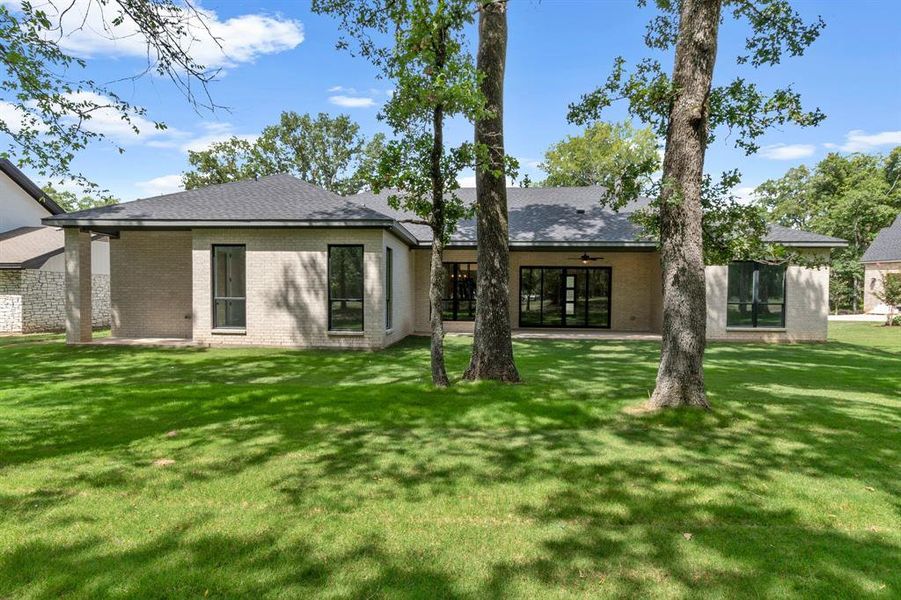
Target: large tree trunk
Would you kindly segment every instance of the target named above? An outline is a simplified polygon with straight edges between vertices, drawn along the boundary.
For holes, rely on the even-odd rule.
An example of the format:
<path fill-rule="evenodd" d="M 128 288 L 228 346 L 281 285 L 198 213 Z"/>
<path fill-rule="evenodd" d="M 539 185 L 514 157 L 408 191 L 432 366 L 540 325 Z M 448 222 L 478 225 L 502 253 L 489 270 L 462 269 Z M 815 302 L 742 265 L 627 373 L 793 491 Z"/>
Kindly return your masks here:
<path fill-rule="evenodd" d="M 514 362 L 511 334 L 509 303 L 509 254 L 508 219 L 503 134 L 503 95 L 507 34 L 507 3 L 503 1 L 484 2 L 480 8 L 477 66 L 483 77 L 479 86 L 486 99 L 488 114 L 475 123 L 475 144 L 488 147 L 487 164 L 476 163 L 476 199 L 478 243 L 477 256 L 478 271 L 477 282 L 477 302 L 471 363 L 463 376 L 467 379 L 489 379 L 510 382 L 519 382 L 519 375 Z"/>
<path fill-rule="evenodd" d="M 706 342 L 706 292 L 703 253 L 701 192 L 709 111 L 708 104 L 716 55 L 721 0 L 682 0 L 673 80 L 677 93 L 670 111 L 663 168 L 663 186 L 660 209 L 661 229 L 661 259 L 663 278 L 663 323 L 661 357 L 655 390 L 649 402 L 650 407 L 697 406 L 709 408 L 704 387 L 703 358 Z"/>

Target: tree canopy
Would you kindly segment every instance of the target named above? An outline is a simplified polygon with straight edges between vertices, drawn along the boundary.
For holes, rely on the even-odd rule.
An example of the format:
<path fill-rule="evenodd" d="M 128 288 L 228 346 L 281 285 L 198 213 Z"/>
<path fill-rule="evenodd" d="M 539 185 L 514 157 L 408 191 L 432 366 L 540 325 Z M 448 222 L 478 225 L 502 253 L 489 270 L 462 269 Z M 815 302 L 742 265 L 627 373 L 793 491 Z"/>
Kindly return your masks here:
<path fill-rule="evenodd" d="M 600 185 L 618 195 L 625 194 L 633 198 L 650 185 L 650 175 L 660 168 L 656 137 L 650 128 L 634 128 L 630 122 L 614 123 L 597 121 L 587 126 L 581 134 L 567 137 L 549 147 L 540 166 L 548 175 L 541 185 L 551 187 Z M 639 189 L 631 189 L 635 184 Z"/>
<path fill-rule="evenodd" d="M 192 168 L 183 175 L 185 189 L 192 189 L 208 185 L 242 180 L 279 173 L 290 173 L 317 186 L 342 194 L 358 193 L 375 174 L 377 162 L 384 148 L 384 134 L 377 134 L 368 140 L 360 133 L 360 126 L 347 115 L 332 116 L 321 112 L 315 117 L 290 111 L 282 112 L 278 123 L 265 127 L 259 137 L 251 141 L 236 136 L 201 151 L 189 151 L 188 160 Z"/>
<path fill-rule="evenodd" d="M 861 301 L 863 290 L 863 268 L 859 260 L 880 229 L 890 225 L 901 209 L 901 147 L 897 147 L 886 155 L 857 153 L 848 155 L 830 153 L 812 169 L 802 165 L 791 169 L 781 178 L 766 181 L 755 190 L 756 202 L 769 222 L 807 230 L 848 240 L 850 246 L 833 252 L 830 291 L 832 309 L 856 309 Z"/>
<path fill-rule="evenodd" d="M 48 183 L 41 189 L 61 207 L 68 212 L 73 212 L 101 206 L 113 205 L 119 203 L 119 199 L 109 194 L 85 194 L 79 195 L 72 191 L 68 190 L 59 190 L 54 187 L 52 183 Z"/>

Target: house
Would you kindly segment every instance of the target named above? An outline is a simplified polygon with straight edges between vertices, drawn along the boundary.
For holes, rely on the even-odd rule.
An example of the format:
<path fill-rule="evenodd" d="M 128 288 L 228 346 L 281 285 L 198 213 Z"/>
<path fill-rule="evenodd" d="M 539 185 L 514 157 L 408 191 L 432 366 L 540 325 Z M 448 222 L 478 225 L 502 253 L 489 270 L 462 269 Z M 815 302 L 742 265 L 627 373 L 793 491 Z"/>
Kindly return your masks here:
<path fill-rule="evenodd" d="M 885 314 L 889 312 L 889 307 L 884 304 L 875 295 L 881 293 L 883 285 L 882 275 L 901 277 L 901 214 L 899 214 L 891 226 L 881 229 L 861 258 L 865 270 L 864 283 L 864 311 L 868 313 Z"/>
<path fill-rule="evenodd" d="M 25 333 L 41 331 L 57 331 L 65 329 L 65 288 L 64 233 L 59 227 L 42 226 L 41 219 L 62 215 L 65 211 L 60 207 L 8 160 L 0 158 L 0 333 Z M 107 239 L 93 235 L 92 252 L 92 323 L 94 327 L 106 327 L 109 322 L 109 253 Z"/>
<path fill-rule="evenodd" d="M 44 223 L 65 229 L 69 342 L 88 342 L 91 334 L 83 315 L 89 311 L 92 296 L 88 274 L 91 232 L 110 236 L 112 335 L 119 338 L 178 338 L 211 345 L 247 344 L 370 349 L 385 347 L 413 333 L 428 331 L 429 228 L 405 222 L 406 215 L 389 207 L 384 193 L 341 197 L 285 174 L 231 183 L 46 218 Z M 510 188 L 510 297 L 512 326 L 517 329 L 600 329 L 615 332 L 660 332 L 662 317 L 659 254 L 628 217 L 642 202 L 618 213 L 599 207 L 599 188 Z M 828 269 L 753 263 L 708 267 L 708 332 L 709 338 L 786 341 L 827 339 Z M 443 313 L 449 331 L 472 331 L 478 270 L 474 222 L 462 222 L 443 256 L 447 267 Z M 826 255 L 843 240 L 777 227 L 769 233 L 769 240 L 795 247 L 801 252 Z M 473 201 L 475 190 L 460 190 L 464 200 Z"/>

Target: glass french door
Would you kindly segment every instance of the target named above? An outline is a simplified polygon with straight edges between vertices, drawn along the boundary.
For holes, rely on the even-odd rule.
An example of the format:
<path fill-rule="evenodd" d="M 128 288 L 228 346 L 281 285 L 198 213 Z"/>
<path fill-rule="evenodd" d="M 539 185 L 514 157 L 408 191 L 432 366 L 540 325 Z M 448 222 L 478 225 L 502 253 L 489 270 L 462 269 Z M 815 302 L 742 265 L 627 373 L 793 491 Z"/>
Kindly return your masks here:
<path fill-rule="evenodd" d="M 562 327 L 585 328 L 610 328 L 611 271 L 610 267 L 520 267 L 520 327 Z"/>

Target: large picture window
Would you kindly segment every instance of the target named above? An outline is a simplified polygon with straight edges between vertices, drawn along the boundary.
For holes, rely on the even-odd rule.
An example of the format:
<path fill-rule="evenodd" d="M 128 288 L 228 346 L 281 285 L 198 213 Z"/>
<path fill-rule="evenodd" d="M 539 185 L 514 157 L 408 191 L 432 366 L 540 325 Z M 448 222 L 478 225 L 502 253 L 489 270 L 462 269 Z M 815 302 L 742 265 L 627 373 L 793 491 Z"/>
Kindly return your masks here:
<path fill-rule="evenodd" d="M 363 331 L 363 245 L 330 245 L 328 251 L 328 328 L 333 331 Z"/>
<path fill-rule="evenodd" d="M 611 271 L 610 267 L 520 267 L 520 327 L 553 327 L 610 328 Z"/>
<path fill-rule="evenodd" d="M 388 247 L 386 249 L 386 288 L 385 292 L 386 304 L 386 329 L 389 330 L 393 327 L 393 252 L 392 248 Z"/>
<path fill-rule="evenodd" d="M 470 321 L 475 319 L 477 275 L 477 265 L 473 263 L 449 262 L 444 264 L 445 272 L 444 292 L 442 302 L 442 317 L 444 321 Z"/>
<path fill-rule="evenodd" d="M 785 326 L 785 275 L 786 269 L 784 265 L 771 265 L 753 262 L 734 262 L 729 265 L 728 270 L 727 327 L 781 328 Z"/>
<path fill-rule="evenodd" d="M 212 249 L 213 285 L 213 328 L 244 328 L 246 324 L 245 267 L 245 245 L 214 245 Z"/>

